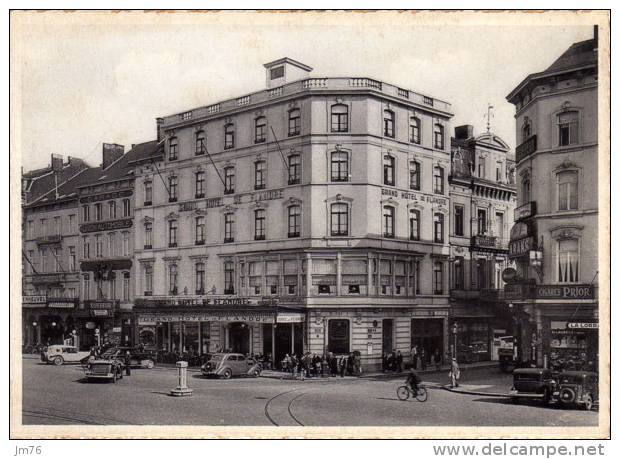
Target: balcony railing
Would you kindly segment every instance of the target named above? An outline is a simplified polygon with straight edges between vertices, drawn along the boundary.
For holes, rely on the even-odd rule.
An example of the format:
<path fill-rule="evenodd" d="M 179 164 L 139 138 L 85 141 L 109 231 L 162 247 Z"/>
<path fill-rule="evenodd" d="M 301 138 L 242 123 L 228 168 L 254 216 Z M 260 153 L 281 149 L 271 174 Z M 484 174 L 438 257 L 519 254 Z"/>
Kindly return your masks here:
<path fill-rule="evenodd" d="M 56 235 L 50 235 L 38 237 L 36 240 L 37 245 L 45 245 L 56 244 L 60 244 L 62 240 L 62 236 L 58 234 L 54 234 Z"/>
<path fill-rule="evenodd" d="M 516 157 L 516 161 L 517 163 L 526 158 L 532 154 L 537 151 L 537 136 L 533 135 L 527 139 L 522 143 L 516 147 L 515 151 Z"/>
<path fill-rule="evenodd" d="M 508 240 L 504 238 L 500 238 L 496 236 L 476 235 L 471 238 L 471 246 L 475 248 L 490 249 L 504 250 L 508 250 Z"/>

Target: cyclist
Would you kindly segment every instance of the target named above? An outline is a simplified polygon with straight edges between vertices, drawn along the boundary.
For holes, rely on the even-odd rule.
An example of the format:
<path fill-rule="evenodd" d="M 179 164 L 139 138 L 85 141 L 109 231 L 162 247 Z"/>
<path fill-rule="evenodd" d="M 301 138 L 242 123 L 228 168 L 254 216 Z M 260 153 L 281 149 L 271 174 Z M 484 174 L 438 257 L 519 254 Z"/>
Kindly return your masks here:
<path fill-rule="evenodd" d="M 417 394 L 418 390 L 418 386 L 422 381 L 418 375 L 416 373 L 413 368 L 411 368 L 408 376 L 405 382 L 407 386 L 411 389 L 411 393 L 412 391 L 414 398 Z"/>

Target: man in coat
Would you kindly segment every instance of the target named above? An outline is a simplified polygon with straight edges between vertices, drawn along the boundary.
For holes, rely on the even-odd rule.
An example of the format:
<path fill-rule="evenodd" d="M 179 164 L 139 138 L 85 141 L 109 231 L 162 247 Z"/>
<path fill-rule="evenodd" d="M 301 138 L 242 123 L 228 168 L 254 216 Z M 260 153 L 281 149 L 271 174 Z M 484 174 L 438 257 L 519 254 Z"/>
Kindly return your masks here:
<path fill-rule="evenodd" d="M 129 350 L 127 350 L 125 354 L 125 359 L 124 359 L 126 375 L 129 376 L 131 375 L 130 363 L 131 363 Z"/>
<path fill-rule="evenodd" d="M 397 370 L 399 373 L 402 372 L 403 368 L 403 358 L 402 354 L 400 350 L 398 350 L 396 356 L 396 364 Z"/>

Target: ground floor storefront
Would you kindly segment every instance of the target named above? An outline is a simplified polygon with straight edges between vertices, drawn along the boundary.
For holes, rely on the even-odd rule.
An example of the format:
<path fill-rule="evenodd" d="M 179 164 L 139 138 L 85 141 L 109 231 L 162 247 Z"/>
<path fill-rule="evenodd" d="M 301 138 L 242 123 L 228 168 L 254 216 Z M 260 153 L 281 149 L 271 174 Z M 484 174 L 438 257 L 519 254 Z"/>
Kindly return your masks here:
<path fill-rule="evenodd" d="M 63 344 L 79 345 L 79 339 L 77 333 L 79 314 L 77 307 L 77 300 L 72 298 L 48 298 L 44 295 L 30 295 L 24 297 L 22 313 L 22 341 L 24 346 Z"/>

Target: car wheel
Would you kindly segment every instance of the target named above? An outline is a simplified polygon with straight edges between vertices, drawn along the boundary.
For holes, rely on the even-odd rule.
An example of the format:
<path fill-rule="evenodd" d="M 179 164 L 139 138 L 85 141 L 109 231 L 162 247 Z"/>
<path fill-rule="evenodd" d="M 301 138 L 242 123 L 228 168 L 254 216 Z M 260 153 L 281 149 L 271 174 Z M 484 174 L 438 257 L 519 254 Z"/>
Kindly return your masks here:
<path fill-rule="evenodd" d="M 232 376 L 232 370 L 228 368 L 223 372 L 223 375 L 224 379 L 230 379 Z"/>
<path fill-rule="evenodd" d="M 148 369 L 153 369 L 155 365 L 153 361 L 151 360 L 146 360 L 145 363 L 145 367 Z"/>
<path fill-rule="evenodd" d="M 58 366 L 62 365 L 64 361 L 62 357 L 58 356 L 56 356 L 52 361 L 54 365 Z"/>
<path fill-rule="evenodd" d="M 583 406 L 584 410 L 589 411 L 591 410 L 593 406 L 593 402 L 592 398 L 590 394 L 586 394 L 588 395 L 585 395 L 583 401 L 584 401 Z"/>
<path fill-rule="evenodd" d="M 261 372 L 260 369 L 255 369 L 253 372 L 253 377 L 259 377 Z"/>

